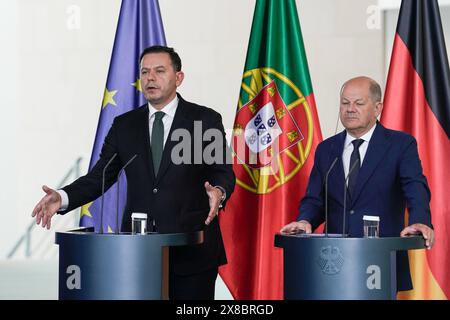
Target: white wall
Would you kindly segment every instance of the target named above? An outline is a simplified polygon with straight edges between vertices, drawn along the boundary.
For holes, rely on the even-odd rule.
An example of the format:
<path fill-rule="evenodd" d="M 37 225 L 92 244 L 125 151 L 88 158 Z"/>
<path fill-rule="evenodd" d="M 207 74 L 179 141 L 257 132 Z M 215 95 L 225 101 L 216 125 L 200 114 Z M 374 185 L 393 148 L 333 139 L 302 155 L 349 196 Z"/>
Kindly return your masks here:
<path fill-rule="evenodd" d="M 0 52 L 0 108 L 1 112 L 0 121 L 0 170 L 1 174 L 0 201 L 2 208 L 0 211 L 0 220 L 4 226 L 0 236 L 0 258 L 4 255 L 6 249 L 5 245 L 10 243 L 23 229 L 24 224 L 17 219 L 19 205 L 17 197 L 18 184 L 17 175 L 19 167 L 17 163 L 17 152 L 20 148 L 17 144 L 16 138 L 18 134 L 20 125 L 17 109 L 17 89 L 18 77 L 17 70 L 18 60 L 17 55 L 19 50 L 17 40 L 17 6 L 15 1 L 0 1 L 0 40 L 2 43 L 2 48 Z"/>
<path fill-rule="evenodd" d="M 0 60 L 5 66 L 6 73 L 2 72 L 0 76 L 1 89 L 13 103 L 6 103 L 2 96 L 1 116 L 2 168 L 9 166 L 5 173 L 0 191 L 2 207 L 0 214 L 1 221 L 8 221 L 8 230 L 0 235 L 0 256 L 4 256 L 31 221 L 30 215 L 33 207 L 43 193 L 41 189 L 42 184 L 57 185 L 79 155 L 84 156 L 83 173 L 87 170 L 98 118 L 115 31 L 119 9 L 120 1 L 102 0 L 93 1 L 79 0 L 74 1 L 60 0 L 20 0 L 18 1 L 1 1 L 0 19 L 3 46 L 0 55 Z M 65 11 L 75 3 L 81 10 L 81 22 L 79 30 L 67 28 L 71 15 Z"/>

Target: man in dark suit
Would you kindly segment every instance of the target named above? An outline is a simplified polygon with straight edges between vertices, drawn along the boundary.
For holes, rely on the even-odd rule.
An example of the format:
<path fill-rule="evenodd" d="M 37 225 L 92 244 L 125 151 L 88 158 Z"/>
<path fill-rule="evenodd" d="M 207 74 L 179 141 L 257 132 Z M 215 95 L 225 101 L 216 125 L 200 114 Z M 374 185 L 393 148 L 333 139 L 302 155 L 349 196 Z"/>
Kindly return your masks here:
<path fill-rule="evenodd" d="M 56 191 L 44 186 L 46 194 L 33 210 L 37 223 L 49 229 L 52 216 L 57 212 L 63 214 L 95 199 L 101 195 L 103 169 L 113 155 L 117 155 L 106 170 L 106 188 L 111 187 L 121 167 L 134 155 L 139 155 L 126 169 L 128 190 L 126 207 L 122 221 L 122 231 L 131 231 L 131 212 L 148 212 L 155 219 L 157 231 L 164 233 L 204 230 L 204 243 L 197 246 L 171 248 L 169 257 L 169 298 L 174 299 L 213 299 L 218 266 L 226 263 L 225 252 L 218 221 L 215 217 L 233 192 L 235 179 L 231 164 L 226 161 L 228 150 L 220 114 L 208 108 L 185 101 L 176 91 L 183 81 L 184 74 L 181 70 L 181 61 L 177 53 L 171 48 L 159 46 L 146 48 L 140 57 L 140 75 L 141 85 L 148 104 L 115 118 L 111 128 L 105 139 L 100 158 L 90 172 L 64 188 Z M 209 139 L 203 139 L 207 132 Z"/>
<path fill-rule="evenodd" d="M 384 128 L 376 119 L 382 112 L 381 87 L 373 80 L 366 77 L 359 77 L 347 81 L 341 89 L 340 104 L 340 119 L 345 128 L 343 132 L 323 141 L 317 148 L 306 194 L 300 204 L 298 221 L 290 223 L 282 228 L 281 233 L 290 234 L 302 231 L 310 233 L 324 222 L 324 181 L 327 171 L 331 169 L 328 182 L 328 233 L 340 233 L 344 230 L 351 237 L 363 237 L 363 215 L 380 216 L 380 236 L 384 237 L 417 234 L 421 233 L 426 240 L 426 246 L 431 250 L 434 240 L 429 204 L 430 192 L 419 159 L 416 140 L 411 136 L 405 133 Z M 398 290 L 408 290 L 412 288 L 407 255 L 407 252 L 399 252 L 397 262 L 397 280 Z M 348 176 L 345 221 L 343 218 L 344 186 Z M 409 226 L 404 227 L 405 206 L 409 213 Z M 336 159 L 335 167 L 331 168 Z"/>

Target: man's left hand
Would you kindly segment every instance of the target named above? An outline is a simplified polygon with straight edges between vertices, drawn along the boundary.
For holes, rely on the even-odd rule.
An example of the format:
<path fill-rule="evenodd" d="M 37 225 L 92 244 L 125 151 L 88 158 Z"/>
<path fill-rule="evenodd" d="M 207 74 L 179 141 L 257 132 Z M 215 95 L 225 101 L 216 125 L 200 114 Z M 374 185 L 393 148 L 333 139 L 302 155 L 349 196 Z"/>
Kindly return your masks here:
<path fill-rule="evenodd" d="M 222 192 L 220 189 L 213 186 L 208 182 L 205 182 L 205 189 L 209 199 L 210 212 L 209 210 L 208 216 L 205 222 L 206 225 L 209 225 L 212 220 L 218 215 L 219 206 L 221 201 L 222 196 Z"/>
<path fill-rule="evenodd" d="M 418 223 L 411 225 L 402 230 L 400 234 L 401 238 L 409 235 L 413 235 L 422 234 L 422 235 L 426 241 L 426 245 L 427 249 L 431 249 L 434 243 L 434 233 L 433 229 L 432 229 L 426 225 Z"/>

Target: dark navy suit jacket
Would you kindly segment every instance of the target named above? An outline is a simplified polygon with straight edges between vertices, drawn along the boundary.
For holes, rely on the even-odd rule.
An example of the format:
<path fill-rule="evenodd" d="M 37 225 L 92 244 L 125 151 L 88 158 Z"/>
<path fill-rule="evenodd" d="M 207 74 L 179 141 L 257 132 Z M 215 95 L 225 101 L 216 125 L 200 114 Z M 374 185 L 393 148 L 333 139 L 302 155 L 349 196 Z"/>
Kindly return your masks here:
<path fill-rule="evenodd" d="M 405 225 L 405 207 L 409 212 L 409 219 L 408 224 L 421 223 L 432 227 L 429 204 L 430 194 L 426 178 L 423 174 L 421 163 L 418 153 L 416 140 L 411 136 L 405 133 L 384 128 L 381 124 L 377 123 L 357 178 L 357 181 L 352 198 L 347 191 L 345 225 L 345 231 L 351 237 L 363 237 L 363 215 L 374 215 L 380 217 L 380 237 L 399 236 Z M 337 163 L 330 173 L 328 183 L 328 233 L 342 233 L 343 225 L 344 187 L 345 181 L 342 156 L 346 134 L 346 130 L 322 142 L 316 150 L 314 163 L 305 197 L 301 200 L 299 220 L 308 220 L 314 229 L 324 222 L 324 203 L 325 195 L 324 182 L 326 173 L 334 160 L 338 158 Z M 397 282 L 398 290 L 408 290 L 412 288 L 408 261 L 407 252 L 399 252 L 397 256 Z"/>

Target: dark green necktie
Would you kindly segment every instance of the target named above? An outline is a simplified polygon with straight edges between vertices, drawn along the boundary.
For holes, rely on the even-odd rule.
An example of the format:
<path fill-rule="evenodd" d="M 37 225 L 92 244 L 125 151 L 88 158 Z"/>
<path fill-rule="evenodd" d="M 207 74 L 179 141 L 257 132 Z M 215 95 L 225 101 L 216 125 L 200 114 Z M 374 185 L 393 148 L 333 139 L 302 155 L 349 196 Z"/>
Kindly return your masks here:
<path fill-rule="evenodd" d="M 162 119 L 166 113 L 159 111 L 155 113 L 155 118 L 152 129 L 151 142 L 151 147 L 155 176 L 157 175 L 161 161 L 163 151 L 164 135 L 164 125 Z"/>

